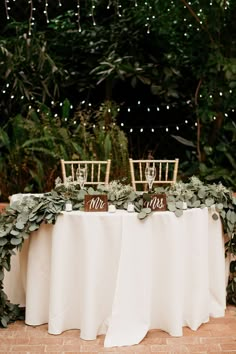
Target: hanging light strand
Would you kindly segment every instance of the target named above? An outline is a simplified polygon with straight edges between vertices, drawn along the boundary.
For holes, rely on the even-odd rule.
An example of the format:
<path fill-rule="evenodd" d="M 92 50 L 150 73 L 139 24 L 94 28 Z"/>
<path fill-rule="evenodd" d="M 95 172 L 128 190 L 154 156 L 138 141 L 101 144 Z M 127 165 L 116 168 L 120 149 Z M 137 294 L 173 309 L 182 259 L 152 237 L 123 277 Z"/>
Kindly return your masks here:
<path fill-rule="evenodd" d="M 122 16 L 120 10 L 122 7 L 122 6 L 119 2 L 119 0 L 116 0 L 116 12 L 118 17 L 121 17 Z"/>
<path fill-rule="evenodd" d="M 6 16 L 8 20 L 10 19 L 9 12 L 8 12 L 10 9 L 9 4 L 9 0 L 5 0 L 5 10 Z"/>
<path fill-rule="evenodd" d="M 96 23 L 94 15 L 95 5 L 95 1 L 93 0 L 91 2 L 91 14 L 93 26 L 96 26 Z"/>
<path fill-rule="evenodd" d="M 28 2 L 30 6 L 30 11 L 29 22 L 28 35 L 31 36 L 32 32 L 32 25 L 34 24 L 33 19 L 33 10 L 34 6 L 33 4 L 33 0 L 29 0 Z"/>
<path fill-rule="evenodd" d="M 80 17 L 80 0 L 77 0 L 77 19 L 78 31 L 81 32 Z"/>
<path fill-rule="evenodd" d="M 45 0 L 44 13 L 46 18 L 46 22 L 49 23 L 48 10 L 48 0 Z"/>
<path fill-rule="evenodd" d="M 112 3 L 111 0 L 109 0 L 107 7 L 108 11 L 110 8 Z"/>

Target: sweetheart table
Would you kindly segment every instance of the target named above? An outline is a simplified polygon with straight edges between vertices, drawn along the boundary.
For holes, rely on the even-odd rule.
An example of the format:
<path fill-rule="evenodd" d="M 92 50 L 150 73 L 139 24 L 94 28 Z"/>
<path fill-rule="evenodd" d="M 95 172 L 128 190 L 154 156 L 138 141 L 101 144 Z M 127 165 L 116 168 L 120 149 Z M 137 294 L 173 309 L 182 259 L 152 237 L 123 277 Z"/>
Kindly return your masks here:
<path fill-rule="evenodd" d="M 81 339 L 94 340 L 98 334 L 105 334 L 104 347 L 131 345 L 139 343 L 150 329 L 160 329 L 167 332 L 172 336 L 183 336 L 183 325 L 195 330 L 203 323 L 209 321 L 210 317 L 220 317 L 224 315 L 226 305 L 224 244 L 220 219 L 213 220 L 207 208 L 201 209 L 186 209 L 180 218 L 170 211 L 154 212 L 143 220 L 139 220 L 136 213 L 119 210 L 115 213 L 101 212 L 82 212 L 78 211 L 64 212 L 59 215 L 55 225 L 42 224 L 37 232 L 33 232 L 20 253 L 12 262 L 12 269 L 5 277 L 4 290 L 12 301 L 26 306 L 25 323 L 33 326 L 48 323 L 48 333 L 59 334 L 68 329 L 80 329 Z"/>

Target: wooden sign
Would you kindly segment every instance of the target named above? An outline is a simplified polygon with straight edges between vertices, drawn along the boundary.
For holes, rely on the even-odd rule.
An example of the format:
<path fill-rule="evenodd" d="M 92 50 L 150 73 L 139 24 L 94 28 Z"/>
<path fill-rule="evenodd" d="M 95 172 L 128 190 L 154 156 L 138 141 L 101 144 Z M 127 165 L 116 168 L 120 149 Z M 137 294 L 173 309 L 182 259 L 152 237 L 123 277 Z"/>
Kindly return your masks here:
<path fill-rule="evenodd" d="M 150 201 L 144 200 L 143 205 L 145 208 L 149 208 L 153 211 L 163 211 L 167 210 L 166 194 L 151 194 L 150 197 Z"/>
<path fill-rule="evenodd" d="M 85 195 L 84 204 L 84 210 L 87 212 L 101 212 L 108 211 L 108 204 L 107 195 Z"/>

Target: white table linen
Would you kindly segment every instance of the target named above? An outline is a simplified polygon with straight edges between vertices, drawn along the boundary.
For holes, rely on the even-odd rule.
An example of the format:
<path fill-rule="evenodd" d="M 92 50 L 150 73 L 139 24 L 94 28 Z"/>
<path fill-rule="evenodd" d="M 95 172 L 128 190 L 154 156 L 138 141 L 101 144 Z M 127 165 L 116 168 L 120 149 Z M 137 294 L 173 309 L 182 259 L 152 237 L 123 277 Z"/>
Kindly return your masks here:
<path fill-rule="evenodd" d="M 214 221 L 207 209 L 193 209 L 184 211 L 183 216 L 178 218 L 171 212 L 155 212 L 143 220 L 139 220 L 136 213 L 121 211 L 114 213 L 87 213 L 74 211 L 60 215 L 55 225 L 41 225 L 40 229 L 32 234 L 21 257 L 25 259 L 20 280 L 18 275 L 18 281 L 25 286 L 26 324 L 37 325 L 48 322 L 48 333 L 59 334 L 68 329 L 81 329 L 80 337 L 87 340 L 94 340 L 98 334 L 106 334 L 104 346 L 109 347 L 137 344 L 144 338 L 148 330 L 156 328 L 164 330 L 173 336 L 182 336 L 182 326 L 188 326 L 195 331 L 203 323 L 209 321 L 209 316 L 216 317 L 224 316 L 226 294 L 225 287 L 225 263 L 221 221 Z M 5 290 L 9 295 L 10 283 L 17 281 L 16 274 L 13 270 L 6 277 Z"/>

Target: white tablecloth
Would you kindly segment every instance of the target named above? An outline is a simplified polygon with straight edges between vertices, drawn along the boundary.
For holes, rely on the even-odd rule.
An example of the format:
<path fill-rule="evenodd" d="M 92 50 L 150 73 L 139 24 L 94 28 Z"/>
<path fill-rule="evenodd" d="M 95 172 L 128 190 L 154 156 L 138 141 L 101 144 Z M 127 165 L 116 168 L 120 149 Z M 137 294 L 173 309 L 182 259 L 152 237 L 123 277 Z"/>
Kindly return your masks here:
<path fill-rule="evenodd" d="M 87 340 L 94 340 L 98 334 L 106 334 L 104 346 L 108 347 L 138 344 L 144 337 L 149 329 L 161 329 L 173 336 L 182 336 L 182 326 L 188 326 L 195 331 L 203 323 L 209 321 L 210 316 L 217 317 L 224 316 L 226 306 L 224 245 L 222 235 L 222 228 L 220 220 L 214 221 L 207 209 L 194 209 L 184 211 L 184 215 L 178 218 L 171 212 L 155 212 L 143 220 L 139 220 L 136 213 L 121 211 L 114 213 L 87 213 L 74 211 L 60 215 L 55 225 L 41 225 L 39 231 L 33 233 L 25 244 L 19 258 L 15 257 L 12 270 L 5 278 L 5 290 L 12 301 L 26 305 L 26 324 L 37 325 L 48 323 L 48 333 L 59 334 L 68 329 L 81 329 L 80 337 Z"/>

